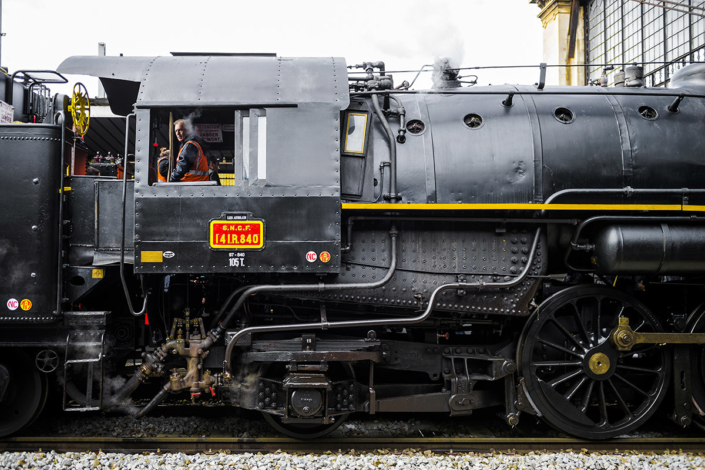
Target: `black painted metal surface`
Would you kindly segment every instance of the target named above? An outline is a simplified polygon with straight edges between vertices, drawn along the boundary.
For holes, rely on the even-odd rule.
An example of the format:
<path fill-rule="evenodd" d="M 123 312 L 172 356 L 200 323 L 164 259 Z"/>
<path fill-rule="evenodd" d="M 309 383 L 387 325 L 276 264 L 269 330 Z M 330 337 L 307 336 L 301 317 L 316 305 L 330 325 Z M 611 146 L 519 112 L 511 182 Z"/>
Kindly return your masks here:
<path fill-rule="evenodd" d="M 425 124 L 425 130 L 417 134 L 409 132 L 405 144 L 397 144 L 398 160 L 398 186 L 404 203 L 540 203 L 557 191 L 572 188 L 703 188 L 704 164 L 697 149 L 705 147 L 705 99 L 687 96 L 701 92 L 698 88 L 681 88 L 686 96 L 675 114 L 666 109 L 673 102 L 672 91 L 655 89 L 620 89 L 620 95 L 613 95 L 614 89 L 563 87 L 546 88 L 546 95 L 538 94 L 534 88 L 520 86 L 473 87 L 470 91 L 453 94 L 398 94 L 406 109 L 406 121 L 418 120 Z M 388 138 L 374 117 L 372 142 L 375 153 L 375 177 L 379 177 L 378 163 L 389 160 Z M 470 129 L 462 119 L 470 113 L 482 116 L 482 125 Z M 510 107 L 504 107 L 502 91 L 517 92 Z M 645 118 L 639 110 L 646 105 L 656 112 L 656 118 Z M 572 119 L 562 121 L 556 117 L 558 109 L 568 109 Z M 561 200 L 561 202 L 600 202 L 593 199 Z M 662 198 L 650 198 L 663 203 L 680 203 Z M 390 126 L 398 126 L 398 119 L 390 117 Z M 373 199 L 368 192 L 363 199 Z"/>
<path fill-rule="evenodd" d="M 536 260 L 528 267 L 530 249 L 534 239 L 533 231 L 518 227 L 505 227 L 498 233 L 493 225 L 444 224 L 400 222 L 400 234 L 397 271 L 391 281 L 381 288 L 339 293 L 310 293 L 303 298 L 318 298 L 336 301 L 418 309 L 426 305 L 430 294 L 440 285 L 458 282 L 491 282 L 506 281 L 518 276 L 526 269 L 530 269 L 530 275 L 542 275 L 547 270 L 546 241 L 539 243 Z M 434 309 L 440 311 L 449 311 L 473 314 L 524 315 L 528 312 L 528 304 L 538 287 L 539 279 L 530 277 L 519 285 L 502 291 L 492 290 L 449 290 L 441 293 Z M 335 282 L 372 282 L 381 278 L 386 274 L 390 256 L 386 230 L 377 230 L 372 221 L 355 224 L 353 235 L 355 242 L 351 252 L 343 255 L 341 271 Z"/>
<path fill-rule="evenodd" d="M 695 274 L 705 271 L 705 248 L 703 244 L 703 229 L 699 226 L 683 226 L 663 223 L 651 225 L 610 225 L 599 230 L 595 236 L 595 268 L 598 272 L 613 274 Z"/>
<path fill-rule="evenodd" d="M 307 58 L 204 56 L 152 57 L 118 57 L 74 56 L 65 60 L 56 70 L 65 73 L 76 73 L 129 82 L 142 82 L 135 95 L 131 97 L 129 93 L 119 94 L 119 98 L 136 103 L 138 107 L 165 106 L 178 106 L 269 105 L 276 106 L 306 103 L 337 103 L 346 108 L 349 100 L 345 59 L 339 58 Z M 106 87 L 110 101 L 110 90 Z"/>
<path fill-rule="evenodd" d="M 0 186 L 3 191 L 3 200 L 0 206 L 0 218 L 3 227 L 0 233 L 0 321 L 7 322 L 31 320 L 36 321 L 51 321 L 56 304 L 58 232 L 59 225 L 58 212 L 60 193 L 60 143 L 61 131 L 58 126 L 44 125 L 10 125 L 0 125 L 0 160 L 3 164 L 3 170 L 0 174 Z"/>

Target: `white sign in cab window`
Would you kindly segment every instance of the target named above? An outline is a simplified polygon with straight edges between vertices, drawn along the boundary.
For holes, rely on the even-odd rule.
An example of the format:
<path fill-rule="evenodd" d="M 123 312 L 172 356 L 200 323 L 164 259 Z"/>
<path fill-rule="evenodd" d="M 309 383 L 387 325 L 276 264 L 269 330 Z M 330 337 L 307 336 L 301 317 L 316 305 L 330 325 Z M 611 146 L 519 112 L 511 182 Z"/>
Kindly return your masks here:
<path fill-rule="evenodd" d="M 196 124 L 195 127 L 197 135 L 206 142 L 213 143 L 219 143 L 223 142 L 222 130 L 220 124 Z"/>
<path fill-rule="evenodd" d="M 11 123 L 13 120 L 14 111 L 14 107 L 0 100 L 0 123 Z"/>

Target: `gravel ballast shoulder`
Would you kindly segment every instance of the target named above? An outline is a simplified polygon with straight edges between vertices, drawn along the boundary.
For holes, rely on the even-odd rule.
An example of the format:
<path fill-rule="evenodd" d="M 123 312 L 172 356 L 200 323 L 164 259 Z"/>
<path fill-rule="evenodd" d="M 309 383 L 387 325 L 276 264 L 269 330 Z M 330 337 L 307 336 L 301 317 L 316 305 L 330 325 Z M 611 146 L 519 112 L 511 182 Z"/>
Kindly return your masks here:
<path fill-rule="evenodd" d="M 29 452 L 0 454 L 0 469 L 43 469 L 110 470 L 123 469 L 208 470 L 213 469 L 274 470 L 303 469 L 308 470 L 331 469 L 349 470 L 356 469 L 425 469 L 512 470 L 535 469 L 560 470 L 640 470 L 663 469 L 677 470 L 705 468 L 705 454 L 680 453 L 675 451 L 658 454 L 582 452 L 548 453 L 531 452 L 521 455 L 496 453 L 482 454 L 475 453 L 437 454 L 427 451 L 422 453 L 411 450 L 396 452 L 379 450 L 373 453 L 360 453 L 294 454 L 284 453 L 254 454 L 250 453 L 236 454 L 221 453 L 188 455 L 183 453 L 161 454 L 79 453 Z"/>

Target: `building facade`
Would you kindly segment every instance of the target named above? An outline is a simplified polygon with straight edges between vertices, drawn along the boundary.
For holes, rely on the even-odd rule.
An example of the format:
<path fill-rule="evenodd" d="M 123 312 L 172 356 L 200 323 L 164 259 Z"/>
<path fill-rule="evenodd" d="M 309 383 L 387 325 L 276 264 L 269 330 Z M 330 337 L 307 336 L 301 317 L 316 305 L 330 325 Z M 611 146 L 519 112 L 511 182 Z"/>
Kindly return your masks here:
<path fill-rule="evenodd" d="M 597 82 L 605 71 L 610 85 L 614 82 L 616 72 L 626 63 L 643 63 L 647 86 L 667 86 L 673 73 L 687 63 L 705 61 L 705 0 L 530 0 L 541 9 L 539 15 L 544 28 L 544 62 L 551 64 L 587 64 L 587 67 L 568 67 L 562 72 L 554 72 L 550 83 L 564 85 L 579 85 Z"/>

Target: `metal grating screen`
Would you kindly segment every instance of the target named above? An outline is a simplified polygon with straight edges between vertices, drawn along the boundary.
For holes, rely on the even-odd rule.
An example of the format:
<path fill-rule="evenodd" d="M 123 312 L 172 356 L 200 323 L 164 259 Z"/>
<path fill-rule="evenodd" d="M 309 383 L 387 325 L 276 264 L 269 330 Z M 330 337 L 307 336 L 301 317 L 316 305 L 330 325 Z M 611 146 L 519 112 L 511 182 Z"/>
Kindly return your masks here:
<path fill-rule="evenodd" d="M 705 7 L 705 0 L 679 0 L 682 6 L 652 0 L 648 2 L 663 6 L 650 5 L 630 0 L 591 0 L 587 7 L 587 43 L 586 59 L 588 66 L 586 80 L 597 82 L 602 74 L 602 68 L 599 64 L 617 64 L 635 62 L 643 63 L 654 62 L 672 62 L 668 64 L 646 64 L 644 68 L 648 86 L 667 86 L 671 75 L 685 63 L 705 60 L 705 18 L 701 16 Z M 614 75 L 621 66 L 607 72 L 610 85 L 614 83 Z M 675 6 L 679 11 L 669 9 Z M 695 13 L 689 15 L 686 11 Z"/>

